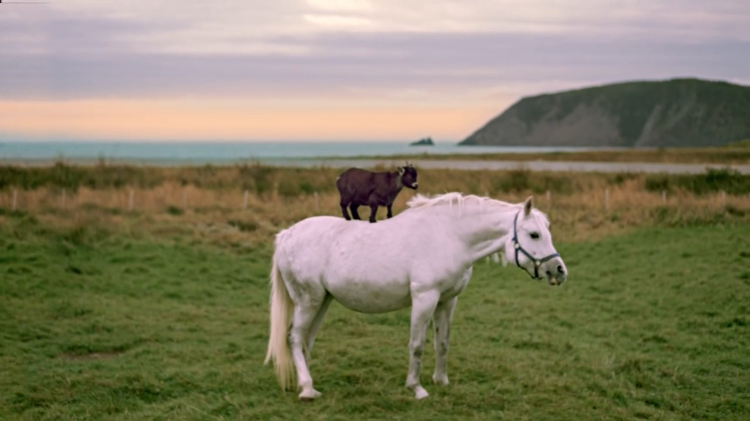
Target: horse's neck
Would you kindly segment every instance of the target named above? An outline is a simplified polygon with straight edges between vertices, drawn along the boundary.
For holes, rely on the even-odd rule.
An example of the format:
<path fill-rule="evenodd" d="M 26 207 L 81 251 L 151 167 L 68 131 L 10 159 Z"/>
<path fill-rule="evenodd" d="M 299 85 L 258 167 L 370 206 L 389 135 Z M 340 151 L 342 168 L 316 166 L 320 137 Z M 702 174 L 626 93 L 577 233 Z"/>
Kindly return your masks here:
<path fill-rule="evenodd" d="M 513 228 L 513 219 L 519 210 L 512 206 L 503 207 L 491 205 L 487 205 L 483 209 L 476 206 L 466 206 L 460 210 L 461 214 L 454 217 L 452 226 L 460 240 L 465 246 L 468 253 L 467 259 L 473 262 L 494 253 L 502 249 Z M 454 208 L 453 213 L 460 212 Z"/>

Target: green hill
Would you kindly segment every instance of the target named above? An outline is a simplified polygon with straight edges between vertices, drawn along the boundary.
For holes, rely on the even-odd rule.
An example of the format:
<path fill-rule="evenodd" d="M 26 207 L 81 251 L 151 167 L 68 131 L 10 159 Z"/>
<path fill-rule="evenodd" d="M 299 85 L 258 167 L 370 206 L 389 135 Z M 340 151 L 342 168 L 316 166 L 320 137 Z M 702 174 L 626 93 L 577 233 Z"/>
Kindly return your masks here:
<path fill-rule="evenodd" d="M 619 83 L 523 98 L 461 142 L 458 145 L 544 146 L 688 147 L 696 147 L 724 145 L 750 137 L 750 87 L 723 82 L 694 79 L 674 79 L 666 81 L 648 81 Z"/>

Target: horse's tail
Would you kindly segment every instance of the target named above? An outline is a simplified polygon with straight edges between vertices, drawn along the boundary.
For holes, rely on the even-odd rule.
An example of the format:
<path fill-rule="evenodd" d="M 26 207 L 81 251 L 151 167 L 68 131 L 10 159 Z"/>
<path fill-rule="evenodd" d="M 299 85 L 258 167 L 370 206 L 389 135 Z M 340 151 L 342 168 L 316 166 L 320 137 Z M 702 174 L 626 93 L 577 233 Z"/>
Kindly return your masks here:
<path fill-rule="evenodd" d="M 290 322 L 294 305 L 287 290 L 277 265 L 277 256 L 275 251 L 272 260 L 272 269 L 270 279 L 271 290 L 270 297 L 270 333 L 267 353 L 264 364 L 268 364 L 272 358 L 275 372 L 282 390 L 286 390 L 287 386 L 291 385 L 294 379 L 294 365 L 290 349 L 287 341 Z"/>

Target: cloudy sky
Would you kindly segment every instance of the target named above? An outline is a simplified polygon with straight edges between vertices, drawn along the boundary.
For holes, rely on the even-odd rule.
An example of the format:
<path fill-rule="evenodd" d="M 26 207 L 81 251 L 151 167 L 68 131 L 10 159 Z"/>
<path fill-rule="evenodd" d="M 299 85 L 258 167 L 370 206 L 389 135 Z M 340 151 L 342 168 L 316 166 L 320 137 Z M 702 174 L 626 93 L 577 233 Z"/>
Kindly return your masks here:
<path fill-rule="evenodd" d="M 175 1 L 51 0 L 45 4 L 9 4 L 4 0 L 0 7 L 0 139 L 271 140 L 408 140 L 430 135 L 438 141 L 459 141 L 523 96 L 589 85 L 627 80 L 696 77 L 750 83 L 750 1 L 700 0 L 512 0 L 251 0 Z"/>

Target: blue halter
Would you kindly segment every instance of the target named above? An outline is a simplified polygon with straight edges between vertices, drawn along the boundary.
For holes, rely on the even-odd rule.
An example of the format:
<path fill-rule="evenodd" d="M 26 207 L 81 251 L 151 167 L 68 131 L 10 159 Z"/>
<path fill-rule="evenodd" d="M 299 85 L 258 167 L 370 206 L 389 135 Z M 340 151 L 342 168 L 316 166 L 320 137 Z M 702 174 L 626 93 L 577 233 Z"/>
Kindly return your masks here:
<path fill-rule="evenodd" d="M 539 276 L 538 270 L 541 264 L 555 257 L 559 257 L 559 253 L 554 253 L 547 256 L 541 259 L 537 259 L 533 256 L 521 246 L 518 240 L 517 231 L 517 221 L 520 211 L 516 215 L 514 219 L 513 231 L 513 235 L 512 240 L 514 245 L 515 251 L 515 261 L 518 267 L 522 267 L 529 275 L 533 279 L 541 279 Z M 519 251 L 528 257 L 530 260 L 534 261 L 534 274 L 533 277 L 529 270 L 519 264 Z"/>

